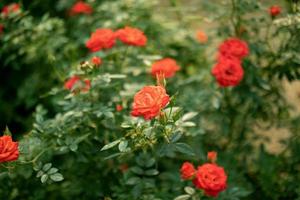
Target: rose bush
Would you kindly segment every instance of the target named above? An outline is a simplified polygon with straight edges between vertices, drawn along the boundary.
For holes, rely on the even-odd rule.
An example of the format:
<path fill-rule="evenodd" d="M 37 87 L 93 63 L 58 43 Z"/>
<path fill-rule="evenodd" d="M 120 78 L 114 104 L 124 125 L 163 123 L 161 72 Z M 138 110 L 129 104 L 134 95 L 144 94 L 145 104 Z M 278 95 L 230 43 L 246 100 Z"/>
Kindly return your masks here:
<path fill-rule="evenodd" d="M 0 180 L 2 184 L 0 190 L 0 199 L 140 199 L 144 200 L 165 199 L 187 200 L 210 199 L 299 199 L 298 173 L 299 158 L 299 113 L 292 109 L 282 84 L 300 79 L 299 54 L 299 25 L 297 19 L 300 5 L 299 1 L 261 2 L 249 0 L 184 2 L 176 0 L 160 2 L 143 0 L 105 1 L 90 1 L 60 0 L 54 3 L 50 1 L 34 0 L 30 2 L 20 1 L 16 10 L 11 1 L 0 1 L 1 9 L 7 10 L 0 16 L 0 24 L 4 27 L 0 36 L 0 70 L 3 75 L 0 81 L 0 122 L 2 130 L 8 124 L 12 134 L 6 129 L 0 140 Z M 278 134 L 274 132 L 270 138 L 261 134 L 262 130 L 274 131 L 274 127 L 284 129 L 289 136 L 281 140 L 283 147 L 276 152 L 269 151 L 268 140 L 274 140 Z"/>

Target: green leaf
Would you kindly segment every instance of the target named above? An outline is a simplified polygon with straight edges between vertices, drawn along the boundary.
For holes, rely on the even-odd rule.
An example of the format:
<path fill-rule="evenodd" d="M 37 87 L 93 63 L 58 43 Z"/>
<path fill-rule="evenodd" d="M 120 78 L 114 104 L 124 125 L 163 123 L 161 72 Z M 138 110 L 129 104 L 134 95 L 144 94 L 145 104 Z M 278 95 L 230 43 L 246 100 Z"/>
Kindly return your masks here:
<path fill-rule="evenodd" d="M 178 131 L 179 132 L 175 132 L 170 138 L 170 140 L 172 143 L 176 142 L 181 138 L 182 134 L 182 133 Z"/>
<path fill-rule="evenodd" d="M 105 146 L 102 147 L 101 151 L 103 151 L 111 148 L 115 146 L 119 143 L 121 142 L 120 138 L 119 140 L 117 140 L 105 145 Z"/>
<path fill-rule="evenodd" d="M 46 173 L 50 175 L 55 173 L 59 170 L 56 168 L 52 168 Z"/>
<path fill-rule="evenodd" d="M 145 171 L 145 175 L 152 176 L 158 175 L 159 173 L 159 171 L 155 169 L 152 169 Z"/>
<path fill-rule="evenodd" d="M 110 155 L 104 158 L 104 160 L 106 160 L 119 156 L 123 154 L 121 153 L 117 153 Z"/>
<path fill-rule="evenodd" d="M 175 148 L 177 151 L 182 153 L 185 154 L 192 156 L 196 156 L 195 155 L 191 147 L 188 145 L 184 143 L 176 143 L 175 146 Z"/>
<path fill-rule="evenodd" d="M 195 193 L 195 189 L 191 187 L 188 186 L 184 188 L 185 192 L 190 195 L 193 195 Z"/>
<path fill-rule="evenodd" d="M 120 152 L 125 152 L 128 144 L 128 141 L 127 140 L 123 140 L 119 143 L 118 147 Z"/>
<path fill-rule="evenodd" d="M 144 173 L 143 169 L 142 169 L 139 167 L 132 167 L 131 170 L 133 172 L 136 174 L 141 175 L 145 174 Z"/>
<path fill-rule="evenodd" d="M 174 200 L 188 200 L 190 197 L 190 195 L 186 194 L 185 195 L 181 195 L 176 197 Z"/>
<path fill-rule="evenodd" d="M 48 176 L 49 175 L 46 174 L 42 175 L 41 180 L 42 183 L 44 183 L 48 180 Z"/>
<path fill-rule="evenodd" d="M 135 185 L 139 183 L 141 179 L 138 177 L 133 177 L 129 178 L 126 182 L 127 185 Z"/>
<path fill-rule="evenodd" d="M 148 168 L 154 165 L 155 163 L 155 159 L 153 158 L 146 160 L 144 164 L 146 165 L 144 166 Z"/>
<path fill-rule="evenodd" d="M 187 121 L 195 117 L 198 113 L 196 112 L 191 112 L 184 114 L 182 118 L 182 121 Z"/>
<path fill-rule="evenodd" d="M 50 175 L 50 179 L 54 181 L 54 182 L 58 182 L 63 180 L 64 179 L 63 175 L 59 173 L 54 173 L 56 174 Z"/>
<path fill-rule="evenodd" d="M 77 151 L 78 147 L 79 146 L 75 143 L 74 143 L 69 146 L 70 150 L 74 152 Z"/>
<path fill-rule="evenodd" d="M 48 163 L 44 165 L 43 168 L 44 173 L 45 172 L 49 170 L 51 168 L 52 164 L 50 163 Z"/>

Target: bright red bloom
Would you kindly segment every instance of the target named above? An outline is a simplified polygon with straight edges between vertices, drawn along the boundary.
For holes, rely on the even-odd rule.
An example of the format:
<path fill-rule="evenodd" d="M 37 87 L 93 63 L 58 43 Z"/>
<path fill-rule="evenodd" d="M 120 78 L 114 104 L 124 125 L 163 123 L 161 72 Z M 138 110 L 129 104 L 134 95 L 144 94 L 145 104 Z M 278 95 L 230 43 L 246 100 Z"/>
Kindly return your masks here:
<path fill-rule="evenodd" d="M 237 38 L 229 38 L 222 43 L 219 48 L 219 52 L 222 56 L 229 57 L 235 57 L 239 59 L 241 59 L 245 57 L 249 54 L 249 51 L 248 44 L 244 41 Z"/>
<path fill-rule="evenodd" d="M 210 162 L 215 163 L 217 159 L 217 152 L 213 151 L 211 151 L 207 153 L 207 158 Z"/>
<path fill-rule="evenodd" d="M 14 3 L 10 4 L 6 6 L 5 5 L 2 9 L 2 12 L 4 15 L 5 16 L 9 15 L 11 13 L 16 12 L 20 10 L 20 5 L 17 3 Z"/>
<path fill-rule="evenodd" d="M 18 142 L 14 142 L 12 141 L 12 137 L 10 136 L 5 135 L 5 136 L 0 137 L 0 163 L 3 162 L 13 161 L 18 159 L 19 153 L 18 146 Z"/>
<path fill-rule="evenodd" d="M 160 74 L 164 75 L 165 78 L 169 78 L 174 76 L 176 72 L 176 71 L 180 70 L 180 68 L 177 64 L 175 60 L 170 58 L 167 58 L 160 60 L 153 63 L 152 66 L 152 72 L 151 72 L 153 76 L 162 75 Z"/>
<path fill-rule="evenodd" d="M 221 87 L 235 86 L 238 85 L 243 78 L 244 74 L 244 71 L 239 60 L 237 59 L 233 59 L 223 58 L 218 61 L 218 63 L 213 67 L 212 72 L 212 73 L 215 77 L 218 83 Z"/>
<path fill-rule="evenodd" d="M 199 43 L 203 44 L 207 42 L 208 41 L 208 37 L 205 32 L 204 32 L 200 30 L 199 29 L 196 33 L 196 38 L 199 42 Z"/>
<path fill-rule="evenodd" d="M 64 87 L 66 89 L 72 91 L 78 89 L 81 91 L 85 92 L 89 91 L 90 87 L 91 89 L 91 84 L 90 80 L 86 80 L 82 81 L 81 78 L 75 75 L 75 76 L 72 77 L 65 82 Z"/>
<path fill-rule="evenodd" d="M 188 180 L 193 178 L 196 172 L 196 170 L 193 165 L 192 163 L 188 162 L 184 162 L 180 170 L 181 178 L 184 180 Z"/>
<path fill-rule="evenodd" d="M 116 106 L 116 110 L 119 112 L 123 110 L 123 106 L 119 104 L 117 105 Z"/>
<path fill-rule="evenodd" d="M 133 116 L 142 116 L 147 120 L 151 119 L 155 117 L 160 113 L 161 109 L 165 107 L 169 102 L 169 97 L 166 92 L 165 88 L 161 86 L 144 86 L 140 91 L 136 93 L 134 97 L 133 108 L 131 114 Z"/>
<path fill-rule="evenodd" d="M 274 5 L 269 8 L 269 12 L 272 17 L 274 17 L 280 14 L 281 12 L 281 7 L 277 5 Z"/>
<path fill-rule="evenodd" d="M 114 46 L 116 37 L 115 38 L 115 33 L 110 29 L 102 28 L 104 29 L 98 29 L 93 33 L 92 33 L 90 38 L 86 43 L 86 47 L 92 52 L 96 52 L 101 50 L 102 49 L 108 49 L 113 47 Z"/>
<path fill-rule="evenodd" d="M 147 38 L 142 31 L 136 28 L 134 28 L 126 26 L 125 28 L 121 29 L 120 29 L 116 32 L 116 36 L 119 40 L 128 45 L 137 46 L 145 46 L 147 42 Z"/>
<path fill-rule="evenodd" d="M 88 4 L 82 1 L 79 1 L 75 3 L 70 10 L 70 15 L 86 14 L 91 14 L 93 11 L 92 7 Z"/>
<path fill-rule="evenodd" d="M 94 56 L 91 60 L 93 64 L 97 66 L 101 65 L 102 61 L 100 57 Z"/>
<path fill-rule="evenodd" d="M 195 179 L 193 180 L 193 184 L 198 188 L 204 190 L 206 195 L 215 197 L 219 194 L 218 193 L 226 189 L 227 185 L 227 176 L 223 168 L 215 164 L 207 163 L 200 166 L 199 166 L 197 170 Z"/>

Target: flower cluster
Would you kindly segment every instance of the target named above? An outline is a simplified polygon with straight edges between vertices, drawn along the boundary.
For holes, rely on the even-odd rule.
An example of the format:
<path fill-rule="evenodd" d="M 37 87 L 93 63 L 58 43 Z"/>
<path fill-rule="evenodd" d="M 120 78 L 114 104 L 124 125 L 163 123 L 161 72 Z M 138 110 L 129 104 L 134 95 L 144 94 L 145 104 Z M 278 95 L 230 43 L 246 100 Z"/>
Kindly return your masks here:
<path fill-rule="evenodd" d="M 19 155 L 18 144 L 18 142 L 13 142 L 11 136 L 3 135 L 5 136 L 0 137 L 0 163 L 3 162 L 13 161 L 18 159 Z"/>
<path fill-rule="evenodd" d="M 93 8 L 88 4 L 82 1 L 79 1 L 77 2 L 71 7 L 70 12 L 69 12 L 71 16 L 76 15 L 82 14 L 86 14 L 88 15 L 92 13 L 93 12 Z"/>
<path fill-rule="evenodd" d="M 103 49 L 107 49 L 111 48 L 115 45 L 116 41 L 116 39 L 118 39 L 125 44 L 133 46 L 145 46 L 147 42 L 147 38 L 142 31 L 136 28 L 129 27 L 125 27 L 125 28 L 117 30 L 115 33 L 112 29 L 102 28 L 96 30 L 96 31 L 92 33 L 90 39 L 86 42 L 86 46 L 91 52 L 95 52 L 99 51 Z"/>
<path fill-rule="evenodd" d="M 204 190 L 205 194 L 208 196 L 216 197 L 222 191 L 226 189 L 227 185 L 227 176 L 223 168 L 223 167 L 218 166 L 215 162 L 216 158 L 216 153 L 214 152 L 209 152 L 208 155 L 209 161 L 212 163 L 206 163 L 202 165 L 198 166 L 196 170 L 192 163 L 186 162 L 184 162 L 180 170 L 182 180 L 192 180 L 193 183 L 196 188 Z"/>
<path fill-rule="evenodd" d="M 218 83 L 221 87 L 235 86 L 238 85 L 243 78 L 244 74 L 244 71 L 241 65 L 242 59 L 248 55 L 249 53 L 249 49 L 247 43 L 237 38 L 229 38 L 222 43 L 219 48 L 219 52 L 217 60 L 217 64 L 213 67 L 212 72 L 212 73 L 215 77 Z"/>

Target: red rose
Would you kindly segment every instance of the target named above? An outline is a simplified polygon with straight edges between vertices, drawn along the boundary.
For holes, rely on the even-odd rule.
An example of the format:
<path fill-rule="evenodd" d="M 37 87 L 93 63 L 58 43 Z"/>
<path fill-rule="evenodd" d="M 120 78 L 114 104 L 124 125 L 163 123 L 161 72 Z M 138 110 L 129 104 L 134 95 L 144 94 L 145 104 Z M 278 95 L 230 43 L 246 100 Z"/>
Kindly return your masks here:
<path fill-rule="evenodd" d="M 116 110 L 119 112 L 123 110 L 123 106 L 119 104 L 117 105 L 116 106 Z"/>
<path fill-rule="evenodd" d="M 237 38 L 229 38 L 222 43 L 219 48 L 219 54 L 220 52 L 221 56 L 230 57 L 235 57 L 239 59 L 241 59 L 248 55 L 249 54 L 249 50 L 248 46 L 246 42 L 241 40 Z"/>
<path fill-rule="evenodd" d="M 2 162 L 13 161 L 18 159 L 19 153 L 18 146 L 18 142 L 13 142 L 11 136 L 9 136 L 5 135 L 5 136 L 0 137 L 0 163 Z"/>
<path fill-rule="evenodd" d="M 184 162 L 180 170 L 181 176 L 182 179 L 184 180 L 188 180 L 193 178 L 196 172 L 196 170 L 193 165 L 194 164 L 192 164 L 189 162 Z"/>
<path fill-rule="evenodd" d="M 94 56 L 91 60 L 93 64 L 97 66 L 101 65 L 102 61 L 101 58 L 100 58 L 96 56 Z"/>
<path fill-rule="evenodd" d="M 116 37 L 121 41 L 126 44 L 134 46 L 145 46 L 147 42 L 147 38 L 142 31 L 136 28 L 128 27 L 126 26 L 125 28 L 121 29 L 119 29 L 116 33 Z"/>
<path fill-rule="evenodd" d="M 102 49 L 108 49 L 113 47 L 115 43 L 115 34 L 111 29 L 107 29 L 103 28 L 104 29 L 98 29 L 93 33 L 92 34 L 90 38 L 86 43 L 86 47 L 92 52 L 96 52 L 101 50 Z"/>
<path fill-rule="evenodd" d="M 10 4 L 6 6 L 3 7 L 2 10 L 3 15 L 6 16 L 10 14 L 11 13 L 16 12 L 20 10 L 20 5 L 16 3 L 11 3 L 13 4 Z"/>
<path fill-rule="evenodd" d="M 199 166 L 197 170 L 195 179 L 193 180 L 193 184 L 198 188 L 204 190 L 206 195 L 215 197 L 219 194 L 218 193 L 226 189 L 227 185 L 227 176 L 223 168 L 215 164 L 206 163 L 201 166 Z"/>
<path fill-rule="evenodd" d="M 213 151 L 211 151 L 207 153 L 207 158 L 210 162 L 215 163 L 217 159 L 217 152 Z"/>
<path fill-rule="evenodd" d="M 238 85 L 243 78 L 244 72 L 239 60 L 237 59 L 233 59 L 223 58 L 218 61 L 218 63 L 213 67 L 212 72 L 212 73 L 215 77 L 219 85 L 223 87 L 234 86 Z"/>
<path fill-rule="evenodd" d="M 75 3 L 70 10 L 70 15 L 86 14 L 91 14 L 93 11 L 92 7 L 88 4 L 82 1 L 79 1 Z"/>
<path fill-rule="evenodd" d="M 196 33 L 196 38 L 199 42 L 199 43 L 203 44 L 207 42 L 208 41 L 208 37 L 205 32 L 204 32 L 200 30 L 199 29 Z"/>
<path fill-rule="evenodd" d="M 81 91 L 85 92 L 90 91 L 88 90 L 92 87 L 91 86 L 90 80 L 86 80 L 82 81 L 79 76 L 74 76 L 72 77 L 65 82 L 64 87 L 66 89 L 72 91 L 78 89 Z"/>
<path fill-rule="evenodd" d="M 160 60 L 153 63 L 152 66 L 152 72 L 151 72 L 153 76 L 162 75 L 160 74 L 164 75 L 165 78 L 167 78 L 171 77 L 175 75 L 176 71 L 180 70 L 180 68 L 177 64 L 175 60 L 170 58 L 167 58 Z"/>
<path fill-rule="evenodd" d="M 131 113 L 132 116 L 142 116 L 147 120 L 151 119 L 155 117 L 160 113 L 161 109 L 165 107 L 168 103 L 169 101 L 169 97 L 166 93 L 166 91 L 164 87 L 160 86 L 144 86 L 139 92 L 135 94 L 134 99 L 133 105 L 133 109 Z"/>
<path fill-rule="evenodd" d="M 274 5 L 269 8 L 269 12 L 272 17 L 274 17 L 280 14 L 281 12 L 281 7 L 277 5 Z"/>

